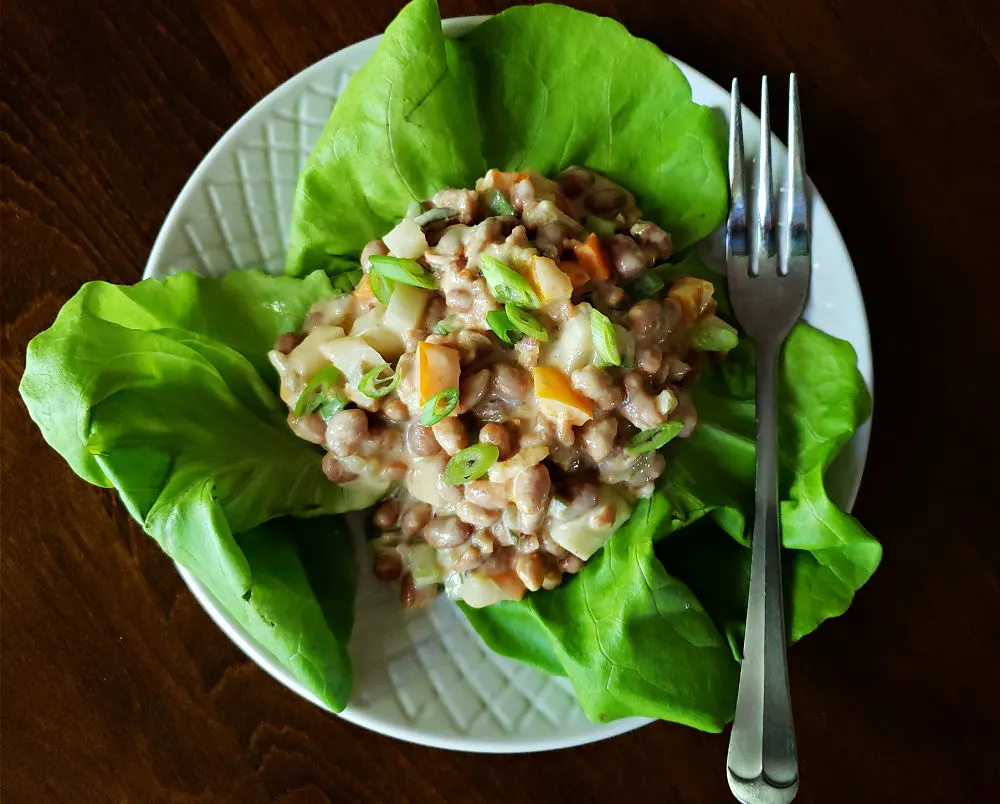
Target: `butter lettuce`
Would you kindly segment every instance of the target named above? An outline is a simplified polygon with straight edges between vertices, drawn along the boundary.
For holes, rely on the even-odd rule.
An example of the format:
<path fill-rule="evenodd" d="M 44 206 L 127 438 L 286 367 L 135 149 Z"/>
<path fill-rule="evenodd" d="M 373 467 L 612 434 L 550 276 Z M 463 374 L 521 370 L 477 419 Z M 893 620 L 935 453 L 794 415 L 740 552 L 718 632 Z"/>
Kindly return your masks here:
<path fill-rule="evenodd" d="M 754 476 L 753 353 L 746 341 L 723 364 L 707 367 L 694 390 L 700 425 L 689 439 L 675 439 L 663 451 L 668 463 L 654 496 L 638 506 L 630 519 L 580 573 L 555 590 L 528 595 L 524 600 L 478 610 L 463 606 L 467 618 L 492 649 L 549 673 L 568 676 L 588 717 L 601 721 L 629 715 L 656 717 L 718 732 L 732 717 L 738 678 L 736 655 L 741 650 L 749 569 L 748 520 L 752 520 Z M 879 564 L 881 547 L 856 520 L 836 507 L 825 492 L 823 473 L 837 452 L 869 414 L 869 397 L 850 345 L 801 323 L 793 331 L 782 354 L 780 432 L 781 477 L 785 499 L 781 508 L 790 640 L 795 641 L 816 628 L 824 620 L 842 613 Z"/>
<path fill-rule="evenodd" d="M 283 582 L 271 585 L 279 597 L 302 583 L 288 580 L 297 558 L 275 546 L 264 552 L 261 535 L 285 529 L 273 520 L 286 516 L 308 517 L 367 507 L 385 491 L 384 486 L 332 485 L 321 470 L 322 451 L 296 437 L 286 426 L 286 409 L 276 394 L 277 377 L 265 356 L 280 333 L 298 329 L 311 304 L 331 294 L 330 282 L 323 273 L 301 280 L 270 277 L 260 272 L 234 272 L 217 281 L 186 273 L 125 288 L 101 282 L 87 283 L 62 309 L 53 325 L 30 342 L 20 392 L 43 435 L 81 477 L 95 485 L 116 489 L 130 513 L 169 556 L 192 571 L 233 614 L 244 622 L 263 616 L 281 627 L 252 632 L 287 665 L 293 653 L 281 649 L 294 624 L 273 611 L 301 611 L 301 606 L 276 602 L 276 595 L 262 591 L 262 573 L 277 573 Z M 326 686 L 339 692 L 327 701 L 338 709 L 346 704 L 344 680 Z M 320 633 L 319 642 L 335 643 L 330 633 Z M 349 541 L 339 538 L 340 547 L 350 555 Z M 263 594 L 271 615 L 258 605 Z M 301 678 L 302 668 L 290 666 Z"/>
<path fill-rule="evenodd" d="M 458 42 L 444 38 L 436 0 L 412 0 L 390 25 L 375 55 L 355 74 L 337 103 L 301 175 L 297 187 L 286 271 L 294 275 L 333 269 L 356 257 L 369 240 L 382 236 L 405 214 L 408 205 L 446 187 L 470 187 L 490 166 L 506 170 L 535 170 L 549 175 L 574 163 L 600 170 L 633 190 L 647 215 L 670 231 L 680 249 L 713 231 L 726 214 L 725 133 L 721 117 L 691 100 L 691 89 L 680 70 L 653 44 L 635 37 L 613 20 L 551 4 L 513 8 L 491 18 Z"/>

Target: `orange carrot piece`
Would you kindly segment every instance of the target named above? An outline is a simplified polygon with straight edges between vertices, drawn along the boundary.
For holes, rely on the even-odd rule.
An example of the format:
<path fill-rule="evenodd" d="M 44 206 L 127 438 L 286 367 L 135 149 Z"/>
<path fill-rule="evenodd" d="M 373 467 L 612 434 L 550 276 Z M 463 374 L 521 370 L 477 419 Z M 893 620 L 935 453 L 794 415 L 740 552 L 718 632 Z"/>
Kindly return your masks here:
<path fill-rule="evenodd" d="M 606 280 L 610 278 L 610 267 L 607 256 L 596 234 L 591 233 L 585 241 L 577 245 L 574 249 L 579 264 L 583 267 L 592 278 Z"/>

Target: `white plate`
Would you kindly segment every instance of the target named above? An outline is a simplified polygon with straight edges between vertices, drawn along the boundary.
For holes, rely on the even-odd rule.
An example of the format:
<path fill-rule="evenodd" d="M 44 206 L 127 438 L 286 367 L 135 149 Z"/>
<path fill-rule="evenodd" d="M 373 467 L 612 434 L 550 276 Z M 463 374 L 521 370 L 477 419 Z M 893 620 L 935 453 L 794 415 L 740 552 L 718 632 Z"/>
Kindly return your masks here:
<path fill-rule="evenodd" d="M 352 650 L 357 685 L 352 703 L 340 715 L 354 723 L 397 738 L 431 746 L 481 752 L 529 752 L 579 745 L 624 733 L 651 721 L 638 717 L 597 725 L 586 720 L 566 680 L 550 677 L 490 652 L 451 603 L 442 597 L 426 614 L 403 616 L 392 586 L 376 582 L 371 573 L 370 556 L 359 550 L 358 598 Z M 163 277 L 187 268 L 215 276 L 230 270 L 261 267 L 280 274 L 285 260 L 296 180 L 335 103 L 351 75 L 373 54 L 381 36 L 357 43 L 326 58 L 288 80 L 251 109 L 220 139 L 190 178 L 172 208 L 153 247 L 144 277 Z M 826 205 L 813 188 L 812 205 L 814 272 L 806 318 L 819 328 L 850 341 L 858 352 L 860 369 L 871 388 L 872 370 L 869 336 L 863 302 L 848 252 Z M 178 565 L 181 576 L 213 620 L 254 661 L 278 681 L 316 705 L 323 705 L 230 617 L 195 578 Z M 867 424 L 859 430 L 831 474 L 836 500 L 850 506 L 860 482 L 870 432 Z M 728 113 L 729 93 L 695 70 L 677 61 L 692 86 L 694 100 Z M 445 20 L 443 29 L 452 37 L 461 36 L 486 17 Z M 747 154 L 756 154 L 758 119 L 743 108 Z M 775 165 L 784 165 L 785 150 L 775 137 Z"/>

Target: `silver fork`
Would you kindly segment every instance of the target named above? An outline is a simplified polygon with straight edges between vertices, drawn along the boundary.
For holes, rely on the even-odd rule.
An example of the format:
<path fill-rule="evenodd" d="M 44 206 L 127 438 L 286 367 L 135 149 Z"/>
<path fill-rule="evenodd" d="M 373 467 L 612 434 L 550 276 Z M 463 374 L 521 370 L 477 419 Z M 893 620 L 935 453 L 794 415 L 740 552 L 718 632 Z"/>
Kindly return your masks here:
<path fill-rule="evenodd" d="M 789 78 L 789 152 L 780 256 L 772 187 L 770 122 L 767 77 L 762 80 L 761 132 L 753 231 L 748 224 L 748 202 L 745 184 L 741 107 L 737 80 L 732 83 L 729 163 L 731 206 L 726 235 L 727 269 L 730 296 L 738 321 L 757 346 L 756 389 L 756 484 L 747 621 L 738 696 L 727 761 L 729 786 L 737 799 L 746 804 L 783 804 L 794 800 L 798 788 L 799 774 L 787 672 L 781 570 L 781 534 L 779 516 L 777 446 L 777 373 L 781 346 L 806 305 L 811 270 L 810 241 L 801 128 L 796 77 Z"/>

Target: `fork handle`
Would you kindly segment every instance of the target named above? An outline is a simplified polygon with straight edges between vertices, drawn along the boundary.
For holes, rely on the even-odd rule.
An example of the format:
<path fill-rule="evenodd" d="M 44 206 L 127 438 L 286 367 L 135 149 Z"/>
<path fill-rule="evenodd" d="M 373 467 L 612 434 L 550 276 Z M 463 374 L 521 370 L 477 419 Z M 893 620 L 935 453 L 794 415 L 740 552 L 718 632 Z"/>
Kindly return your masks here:
<path fill-rule="evenodd" d="M 781 536 L 779 512 L 777 445 L 777 373 L 781 345 L 779 341 L 771 344 L 758 344 L 756 396 L 756 471 L 755 516 L 752 534 L 750 580 L 745 639 L 737 702 L 728 755 L 728 772 L 730 787 L 738 799 L 749 804 L 782 804 L 794 800 L 798 786 L 798 766 L 787 671 L 781 569 Z"/>

